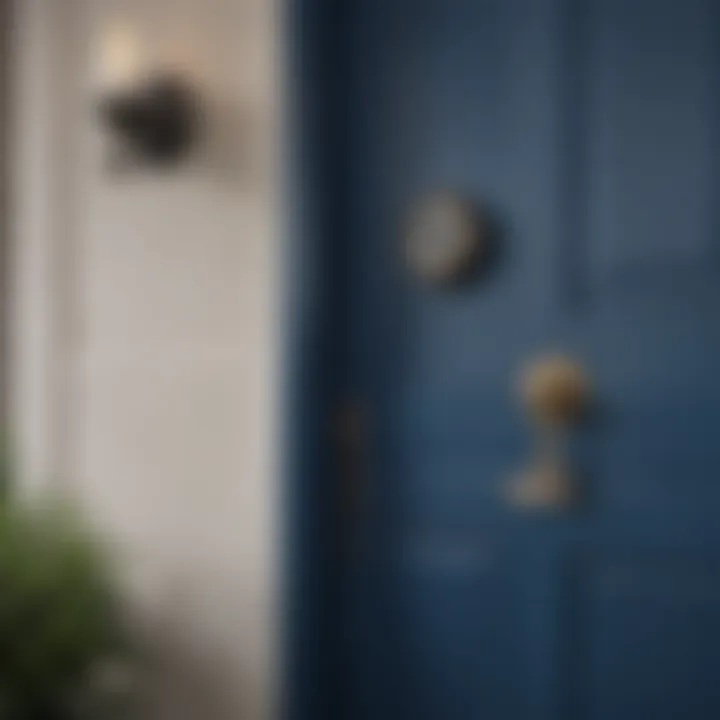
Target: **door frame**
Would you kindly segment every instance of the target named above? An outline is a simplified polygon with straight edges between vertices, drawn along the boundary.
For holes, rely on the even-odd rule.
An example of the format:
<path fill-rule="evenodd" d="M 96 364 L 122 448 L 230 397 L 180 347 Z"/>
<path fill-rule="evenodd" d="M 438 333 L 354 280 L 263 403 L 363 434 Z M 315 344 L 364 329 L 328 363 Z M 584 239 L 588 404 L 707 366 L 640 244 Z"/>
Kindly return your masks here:
<path fill-rule="evenodd" d="M 284 628 L 282 634 L 282 715 L 289 720 L 321 720 L 337 717 L 342 669 L 333 633 L 339 612 L 332 568 L 340 559 L 332 539 L 336 536 L 338 519 L 332 495 L 333 457 L 332 418 L 337 409 L 337 399 L 344 391 L 338 329 L 342 326 L 343 308 L 336 302 L 343 249 L 337 239 L 342 236 L 343 132 L 342 103 L 336 102 L 347 80 L 344 70 L 344 30 L 347 26 L 347 13 L 336 0 L 285 0 L 282 17 L 283 79 L 285 101 L 283 139 L 286 169 L 283 192 L 285 209 L 284 278 L 283 416 L 284 420 L 284 520 L 282 527 Z"/>

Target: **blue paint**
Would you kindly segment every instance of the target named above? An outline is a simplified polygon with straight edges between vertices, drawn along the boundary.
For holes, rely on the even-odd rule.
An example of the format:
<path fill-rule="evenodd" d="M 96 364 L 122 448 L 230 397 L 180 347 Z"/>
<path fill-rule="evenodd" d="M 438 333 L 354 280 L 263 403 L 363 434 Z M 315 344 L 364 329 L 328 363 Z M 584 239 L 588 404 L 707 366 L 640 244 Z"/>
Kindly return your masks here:
<path fill-rule="evenodd" d="M 334 240 L 341 206 L 337 182 L 340 168 L 343 123 L 335 100 L 344 81 L 342 64 L 327 61 L 338 54 L 342 39 L 337 27 L 343 12 L 326 0 L 290 0 L 286 5 L 284 36 L 288 40 L 286 82 L 289 92 L 285 130 L 290 159 L 285 194 L 289 206 L 286 243 L 287 293 L 285 299 L 286 334 L 284 391 L 286 424 L 283 444 L 286 518 L 283 540 L 284 545 L 282 708 L 287 718 L 329 718 L 338 716 L 334 688 L 338 683 L 334 650 L 338 612 L 336 572 L 337 554 L 331 538 L 338 534 L 338 517 L 327 489 L 332 477 L 328 461 L 328 425 L 344 374 L 336 331 L 342 315 L 342 305 L 336 301 L 342 283 L 334 269 L 343 250 Z"/>
<path fill-rule="evenodd" d="M 718 227 L 718 109 L 720 105 L 720 6 L 709 0 L 523 0 L 295 0 L 290 7 L 293 173 L 289 369 L 289 617 L 286 707 L 290 718 L 370 720 L 671 720 L 720 718 L 720 695 L 715 678 L 720 667 L 720 523 L 720 374 Z M 513 374 L 528 357 L 547 348 L 567 350 L 584 359 L 596 377 L 601 405 L 597 419 L 578 436 L 574 454 L 584 473 L 585 502 L 575 512 L 531 516 L 506 505 L 503 485 L 530 453 L 527 428 L 512 393 Z M 458 293 L 433 293 L 412 282 L 399 259 L 399 228 L 406 203 L 437 185 L 456 187 L 495 208 L 503 228 L 504 260 L 492 278 Z M 369 482 L 359 535 L 348 545 L 327 429 L 338 397 L 361 397 L 370 417 Z"/>

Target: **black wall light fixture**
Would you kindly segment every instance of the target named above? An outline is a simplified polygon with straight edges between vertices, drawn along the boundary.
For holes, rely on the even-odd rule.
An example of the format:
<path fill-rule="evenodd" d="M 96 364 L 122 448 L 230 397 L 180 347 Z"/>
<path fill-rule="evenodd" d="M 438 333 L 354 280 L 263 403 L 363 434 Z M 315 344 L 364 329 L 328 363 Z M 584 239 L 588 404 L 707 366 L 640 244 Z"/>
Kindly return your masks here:
<path fill-rule="evenodd" d="M 200 131 L 200 103 L 197 93 L 187 80 L 179 76 L 168 74 L 157 74 L 135 84 L 111 92 L 101 99 L 99 108 L 101 117 L 107 129 L 117 138 L 119 150 L 146 164 L 155 165 L 176 165 L 188 156 L 198 138 Z"/>
<path fill-rule="evenodd" d="M 99 117 L 111 154 L 112 167 L 176 166 L 188 158 L 197 143 L 201 133 L 201 108 L 200 95 L 191 73 L 183 71 L 177 64 L 167 65 L 167 58 L 159 65 L 159 57 L 149 58 L 143 52 L 144 44 L 136 28 L 118 21 L 108 25 L 98 38 L 96 95 Z"/>

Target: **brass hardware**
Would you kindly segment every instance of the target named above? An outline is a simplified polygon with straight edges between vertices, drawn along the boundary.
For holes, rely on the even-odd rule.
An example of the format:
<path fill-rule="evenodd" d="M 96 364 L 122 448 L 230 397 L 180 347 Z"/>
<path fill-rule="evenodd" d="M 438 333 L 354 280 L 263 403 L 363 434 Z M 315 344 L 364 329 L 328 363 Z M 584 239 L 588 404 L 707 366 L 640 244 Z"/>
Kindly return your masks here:
<path fill-rule="evenodd" d="M 404 239 L 404 249 L 406 262 L 417 277 L 431 286 L 446 286 L 456 284 L 468 278 L 478 266 L 487 260 L 489 243 L 487 221 L 484 212 L 480 206 L 461 196 L 447 191 L 438 191 L 423 198 L 413 205 L 409 213 Z"/>
<path fill-rule="evenodd" d="M 568 508 L 577 498 L 577 484 L 568 460 L 564 436 L 557 428 L 545 427 L 537 427 L 536 434 L 534 456 L 525 468 L 511 481 L 509 498 L 512 504 L 527 508 Z"/>
<path fill-rule="evenodd" d="M 583 367 L 570 358 L 559 355 L 553 355 L 534 361 L 523 370 L 520 377 L 520 387 L 521 399 L 534 420 L 544 425 L 569 426 L 580 420 L 589 407 L 592 393 L 590 381 Z"/>
<path fill-rule="evenodd" d="M 513 480 L 510 489 L 510 499 L 514 504 L 526 507 L 547 507 L 564 508 L 573 503 L 577 495 L 575 478 L 571 466 L 568 447 L 570 432 L 583 418 L 590 406 L 592 399 L 592 384 L 586 371 L 579 363 L 564 355 L 551 355 L 533 361 L 521 371 L 519 379 L 519 393 L 533 431 L 535 444 L 534 455 L 528 467 Z"/>

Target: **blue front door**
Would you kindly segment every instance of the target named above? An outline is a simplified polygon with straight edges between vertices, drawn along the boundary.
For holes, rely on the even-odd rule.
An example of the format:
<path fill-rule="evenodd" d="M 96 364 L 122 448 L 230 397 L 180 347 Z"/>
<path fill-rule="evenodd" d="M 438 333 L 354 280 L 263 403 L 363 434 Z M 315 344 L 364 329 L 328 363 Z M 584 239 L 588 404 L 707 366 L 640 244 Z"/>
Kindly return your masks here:
<path fill-rule="evenodd" d="M 360 483 L 359 500 L 347 505 L 335 543 L 332 627 L 327 634 L 337 717 L 371 720 L 718 720 L 720 711 L 720 7 L 716 0 L 356 0 L 338 20 L 331 95 L 323 99 L 334 118 L 331 207 L 333 236 L 338 388 L 361 408 L 365 462 L 362 472 L 339 473 L 337 483 Z M 518 370 L 534 357 L 559 352 L 580 362 L 594 382 L 596 410 L 569 442 L 579 499 L 573 506 L 523 507 L 507 489 L 533 453 L 533 431 L 516 394 Z M 414 202 L 434 189 L 456 190 L 490 209 L 499 229 L 495 265 L 461 288 L 444 289 L 417 282 L 403 260 L 403 216 Z"/>

